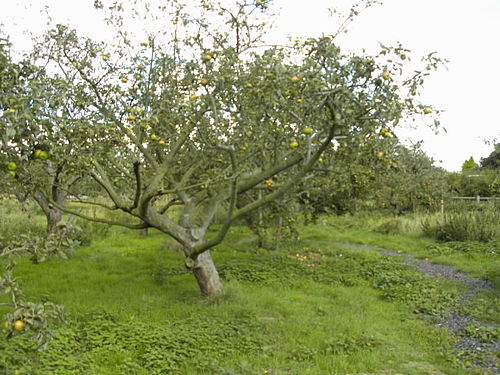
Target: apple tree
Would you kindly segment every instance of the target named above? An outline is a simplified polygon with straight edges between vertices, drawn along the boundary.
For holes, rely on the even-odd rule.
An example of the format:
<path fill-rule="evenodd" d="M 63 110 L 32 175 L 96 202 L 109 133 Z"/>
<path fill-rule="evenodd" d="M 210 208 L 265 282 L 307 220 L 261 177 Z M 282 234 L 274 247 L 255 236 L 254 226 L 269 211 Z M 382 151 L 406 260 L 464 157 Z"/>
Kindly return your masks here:
<path fill-rule="evenodd" d="M 372 190 L 371 197 L 378 205 L 381 209 L 388 209 L 396 214 L 401 214 L 407 212 L 412 212 L 419 208 L 424 208 L 434 210 L 438 210 L 440 200 L 448 193 L 449 187 L 446 178 L 446 171 L 434 165 L 434 160 L 425 154 L 421 148 L 421 144 L 418 143 L 410 147 L 404 146 L 400 144 L 395 145 L 390 157 L 389 167 L 385 173 L 378 176 L 373 182 L 371 186 Z"/>
<path fill-rule="evenodd" d="M 52 152 L 52 160 L 64 159 L 67 173 L 92 179 L 97 187 L 96 199 L 82 199 L 83 203 L 99 206 L 102 210 L 122 213 L 95 217 L 59 204 L 48 193 L 44 196 L 54 206 L 87 219 L 134 229 L 155 228 L 182 245 L 186 267 L 192 270 L 203 296 L 214 296 L 224 291 L 209 251 L 222 242 L 234 222 L 296 190 L 299 183 L 310 176 L 323 153 L 334 152 L 332 141 L 337 137 L 347 137 L 353 141 L 366 139 L 386 128 L 397 126 L 404 115 L 421 110 L 411 97 L 421 84 L 424 76 L 414 72 L 407 78 L 400 76 L 407 53 L 402 47 L 384 47 L 378 56 L 344 54 L 331 37 L 303 40 L 284 46 L 264 46 L 258 39 L 266 30 L 265 22 L 268 2 L 236 2 L 227 0 L 216 4 L 171 2 L 154 12 L 163 23 L 160 31 L 139 37 L 126 33 L 120 13 L 108 19 L 110 23 L 117 26 L 120 40 L 112 44 L 93 40 L 67 26 L 57 25 L 37 44 L 33 57 L 39 64 L 46 63 L 47 85 L 55 85 L 64 94 L 57 114 L 64 127 L 57 130 L 65 140 L 57 143 L 58 153 Z M 67 187 L 67 193 L 80 197 L 82 190 L 78 182 Z M 430 56 L 426 62 L 430 68 L 440 64 L 440 59 Z M 32 143 L 35 135 L 26 134 Z M 49 135 L 52 130 L 46 129 L 43 135 Z"/>
<path fill-rule="evenodd" d="M 48 236 L 57 234 L 62 218 L 62 210 L 50 203 L 51 200 L 62 206 L 66 198 L 67 187 L 75 182 L 80 176 L 68 174 L 66 154 L 73 152 L 77 145 L 72 145 L 62 132 L 64 125 L 63 120 L 68 121 L 69 116 L 65 115 L 64 101 L 65 93 L 59 81 L 46 76 L 44 69 L 33 64 L 27 58 L 17 64 L 10 59 L 10 48 L 8 40 L 0 42 L 0 80 L 1 84 L 0 111 L 0 125 L 1 135 L 0 162 L 2 167 L 1 192 L 15 195 L 20 200 L 30 197 L 36 201 L 45 214 L 47 221 L 47 232 Z"/>

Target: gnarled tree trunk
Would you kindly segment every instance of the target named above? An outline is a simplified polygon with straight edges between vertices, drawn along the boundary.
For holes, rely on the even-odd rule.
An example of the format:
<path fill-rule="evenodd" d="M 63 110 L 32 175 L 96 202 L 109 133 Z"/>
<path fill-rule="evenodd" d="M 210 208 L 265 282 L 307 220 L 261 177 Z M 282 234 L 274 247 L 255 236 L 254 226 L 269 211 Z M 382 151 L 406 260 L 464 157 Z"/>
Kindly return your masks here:
<path fill-rule="evenodd" d="M 58 224 L 60 223 L 62 218 L 62 214 L 60 210 L 56 208 L 52 207 L 45 211 L 46 218 L 47 222 L 47 235 L 54 235 L 58 234 L 59 230 Z"/>
<path fill-rule="evenodd" d="M 42 209 L 46 217 L 47 223 L 47 236 L 57 234 L 58 230 L 59 230 L 58 225 L 61 221 L 62 217 L 62 213 L 61 210 L 49 203 L 45 197 L 39 192 L 34 192 L 33 196 L 35 200 L 39 205 Z"/>
<path fill-rule="evenodd" d="M 198 256 L 191 269 L 196 279 L 202 295 L 207 297 L 211 297 L 222 294 L 224 291 L 218 272 L 215 266 L 209 251 L 205 251 Z"/>

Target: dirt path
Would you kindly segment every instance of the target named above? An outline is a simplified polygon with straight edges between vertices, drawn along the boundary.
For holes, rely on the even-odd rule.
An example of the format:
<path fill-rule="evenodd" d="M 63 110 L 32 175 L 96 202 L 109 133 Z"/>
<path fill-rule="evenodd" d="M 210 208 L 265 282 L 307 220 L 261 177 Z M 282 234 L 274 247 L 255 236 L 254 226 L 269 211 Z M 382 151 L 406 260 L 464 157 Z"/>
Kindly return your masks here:
<path fill-rule="evenodd" d="M 379 251 L 384 254 L 398 257 L 404 263 L 420 271 L 433 277 L 446 279 L 460 282 L 468 286 L 468 290 L 460 295 L 460 300 L 456 309 L 450 311 L 449 316 L 441 317 L 436 324 L 437 327 L 448 329 L 457 335 L 458 341 L 453 347 L 458 350 L 465 350 L 470 351 L 478 355 L 478 359 L 485 351 L 496 352 L 500 351 L 500 341 L 489 343 L 485 343 L 475 338 L 457 334 L 469 324 L 481 326 L 494 326 L 493 324 L 479 321 L 475 319 L 465 315 L 460 312 L 461 308 L 469 302 L 479 291 L 494 288 L 494 284 L 485 280 L 474 278 L 464 273 L 460 272 L 453 266 L 435 264 L 426 260 L 417 259 L 412 255 L 385 248 L 374 246 L 350 243 L 336 242 L 340 245 Z M 495 374 L 500 374 L 500 370 L 499 363 L 492 358 L 475 361 L 472 366 L 488 370 Z"/>

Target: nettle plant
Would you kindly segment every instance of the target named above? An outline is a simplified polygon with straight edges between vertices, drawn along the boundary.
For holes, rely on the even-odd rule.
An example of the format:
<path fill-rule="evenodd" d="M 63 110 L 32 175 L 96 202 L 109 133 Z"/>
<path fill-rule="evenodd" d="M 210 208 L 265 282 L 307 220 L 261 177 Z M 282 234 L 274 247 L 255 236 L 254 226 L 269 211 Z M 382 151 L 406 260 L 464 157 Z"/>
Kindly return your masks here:
<path fill-rule="evenodd" d="M 97 205 L 103 210 L 120 211 L 126 219 L 116 220 L 74 211 L 46 197 L 52 205 L 87 219 L 134 229 L 155 228 L 176 240 L 182 246 L 186 266 L 192 270 L 203 295 L 212 296 L 222 292 L 223 288 L 209 251 L 222 241 L 235 221 L 293 191 L 300 181 L 314 173 L 314 166 L 324 153 L 335 152 L 331 142 L 337 137 L 365 142 L 378 137 L 381 130 L 396 127 L 404 115 L 422 111 L 424 107 L 413 100 L 428 71 L 442 62 L 436 57 L 428 56 L 421 71 L 412 70 L 410 78 L 401 78 L 403 64 L 409 60 L 405 49 L 384 47 L 378 56 L 343 54 L 332 36 L 298 41 L 285 46 L 264 46 L 260 37 L 266 32 L 267 2 L 225 1 L 218 3 L 194 5 L 172 2 L 152 13 L 167 26 L 141 40 L 125 32 L 124 6 L 115 4 L 107 21 L 117 27 L 119 41 L 112 44 L 94 41 L 65 26 L 58 25 L 37 44 L 33 60 L 47 65 L 48 82 L 56 82 L 64 97 L 55 113 L 62 126 L 54 130 L 58 152 L 51 152 L 53 163 L 59 156 L 64 157 L 67 173 L 93 179 L 93 199 L 83 200 L 90 205 Z M 66 187 L 68 193 L 79 197 L 82 189 L 78 182 Z"/>

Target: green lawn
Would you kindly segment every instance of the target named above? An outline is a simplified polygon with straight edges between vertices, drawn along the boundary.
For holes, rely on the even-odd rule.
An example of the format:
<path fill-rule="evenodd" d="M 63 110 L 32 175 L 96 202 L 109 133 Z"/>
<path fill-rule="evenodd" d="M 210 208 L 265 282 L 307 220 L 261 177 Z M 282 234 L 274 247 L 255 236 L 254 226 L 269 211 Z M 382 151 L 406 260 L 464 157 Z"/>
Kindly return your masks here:
<path fill-rule="evenodd" d="M 108 237 L 79 248 L 72 260 L 52 259 L 36 266 L 24 258 L 16 270 L 28 298 L 36 300 L 48 299 L 66 306 L 69 321 L 55 327 L 54 338 L 45 352 L 34 351 L 27 334 L 0 341 L 0 366 L 6 374 L 65 374 L 408 374 L 467 374 L 450 349 L 453 338 L 447 333 L 418 318 L 415 311 L 430 315 L 443 313 L 455 304 L 459 287 L 451 283 L 439 283 L 412 270 L 390 257 L 372 251 L 336 245 L 332 241 L 355 241 L 411 250 L 411 240 L 375 236 L 353 232 L 338 233 L 331 225 L 316 225 L 300 229 L 301 239 L 279 251 L 270 252 L 253 248 L 250 234 L 243 228 L 234 228 L 225 244 L 216 248 L 213 253 L 227 292 L 225 296 L 211 300 L 201 298 L 194 278 L 183 268 L 182 255 L 165 236 L 153 231 L 147 239 L 134 232 L 113 229 Z"/>

